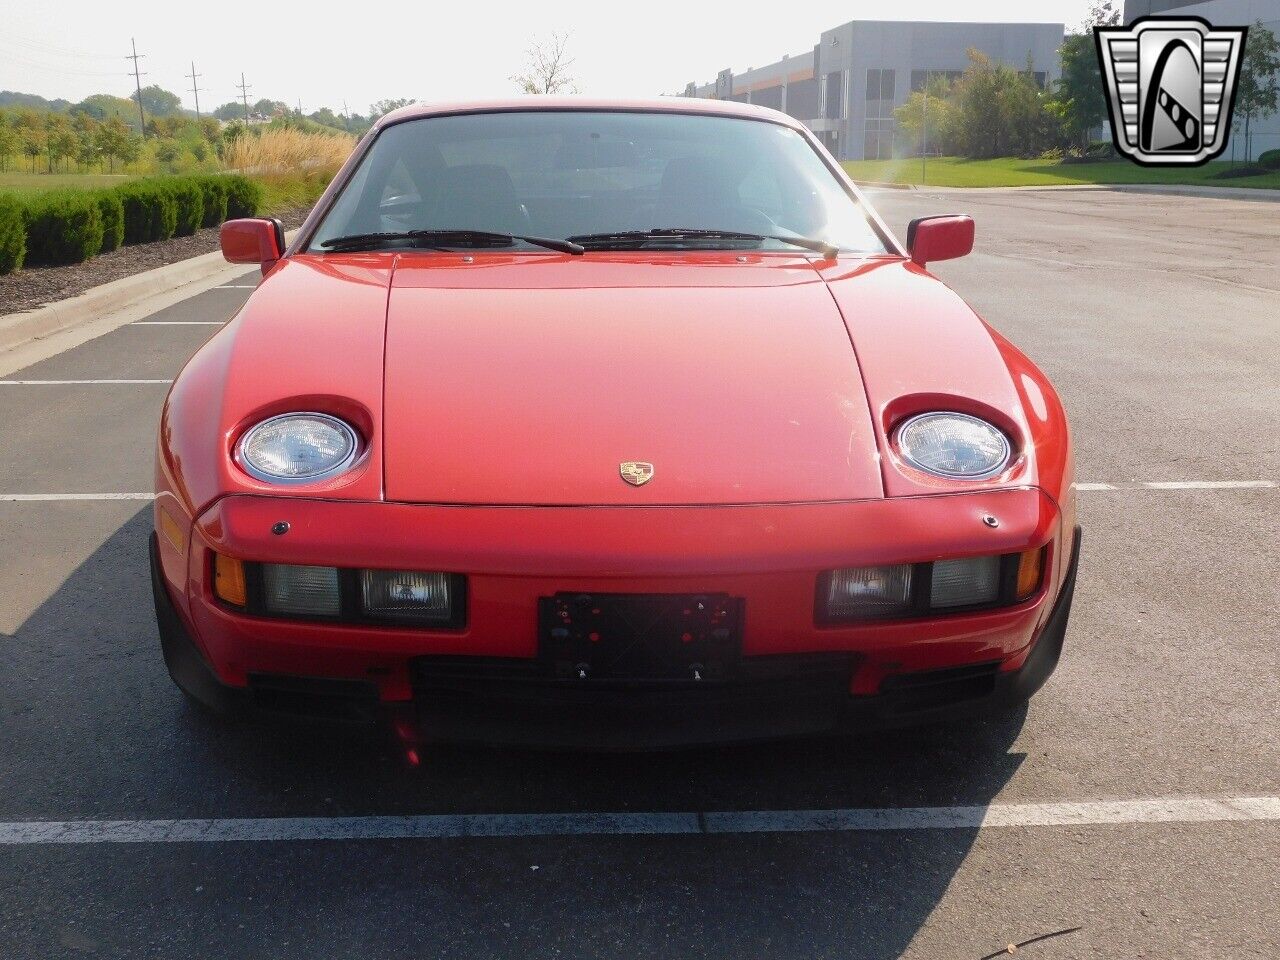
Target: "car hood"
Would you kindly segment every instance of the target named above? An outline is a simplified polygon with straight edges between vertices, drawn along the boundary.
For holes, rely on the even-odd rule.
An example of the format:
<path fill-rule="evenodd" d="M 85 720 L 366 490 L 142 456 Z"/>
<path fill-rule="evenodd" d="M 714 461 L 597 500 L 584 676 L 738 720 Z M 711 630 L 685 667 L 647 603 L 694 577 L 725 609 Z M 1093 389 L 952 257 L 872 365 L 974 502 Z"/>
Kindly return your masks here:
<path fill-rule="evenodd" d="M 856 500 L 883 496 L 877 438 L 848 329 L 826 283 L 804 258 L 684 255 L 672 261 L 551 257 L 403 258 L 394 275 L 388 301 L 382 431 L 386 499 L 407 502 L 566 505 L 701 505 Z M 631 461 L 653 464 L 652 480 L 638 487 L 623 481 L 619 467 Z"/>

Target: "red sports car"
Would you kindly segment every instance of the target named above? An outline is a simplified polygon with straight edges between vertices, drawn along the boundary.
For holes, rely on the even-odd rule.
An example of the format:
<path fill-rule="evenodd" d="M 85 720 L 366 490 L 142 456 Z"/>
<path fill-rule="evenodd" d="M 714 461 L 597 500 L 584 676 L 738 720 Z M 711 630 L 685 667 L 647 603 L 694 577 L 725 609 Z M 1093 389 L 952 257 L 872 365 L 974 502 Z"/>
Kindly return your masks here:
<path fill-rule="evenodd" d="M 915 220 L 901 244 L 809 131 L 784 114 L 736 103 L 674 99 L 636 103 L 543 97 L 517 101 L 410 107 L 384 117 L 358 147 L 290 245 L 271 219 L 225 223 L 221 245 L 231 262 L 261 264 L 264 278 L 243 309 L 192 358 L 173 385 L 160 420 L 152 562 L 158 621 L 168 668 L 183 691 L 208 704 L 413 720 L 427 738 L 630 747 L 782 736 L 933 719 L 1027 700 L 1058 663 L 1073 594 L 1079 540 L 1067 419 L 1055 390 L 1033 364 L 925 268 L 971 251 L 974 223 L 962 215 Z"/>

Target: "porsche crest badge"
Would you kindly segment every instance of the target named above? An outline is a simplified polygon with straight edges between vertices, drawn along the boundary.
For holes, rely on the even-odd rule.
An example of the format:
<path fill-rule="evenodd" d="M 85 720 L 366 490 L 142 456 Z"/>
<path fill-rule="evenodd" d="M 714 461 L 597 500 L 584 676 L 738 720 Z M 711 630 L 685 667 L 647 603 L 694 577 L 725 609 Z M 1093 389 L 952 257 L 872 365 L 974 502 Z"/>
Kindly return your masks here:
<path fill-rule="evenodd" d="M 646 462 L 627 461 L 620 464 L 620 474 L 623 480 L 633 486 L 640 487 L 649 482 L 654 477 L 654 464 Z"/>

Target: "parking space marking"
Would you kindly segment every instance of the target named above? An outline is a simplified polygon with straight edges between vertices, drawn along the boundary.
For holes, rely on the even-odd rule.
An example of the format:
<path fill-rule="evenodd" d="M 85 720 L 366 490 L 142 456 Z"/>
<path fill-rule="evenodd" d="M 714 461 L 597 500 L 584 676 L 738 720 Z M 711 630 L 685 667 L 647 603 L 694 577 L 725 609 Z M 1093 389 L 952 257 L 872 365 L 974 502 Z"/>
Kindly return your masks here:
<path fill-rule="evenodd" d="M 1148 489 L 1165 490 L 1197 490 L 1201 489 L 1216 490 L 1273 488 L 1277 486 L 1277 482 L 1264 480 L 1247 480 L 1245 481 L 1185 481 L 1151 482 L 1142 485 Z"/>
<path fill-rule="evenodd" d="M 155 493 L 142 493 L 127 492 L 123 493 L 66 493 L 44 494 L 0 494 L 0 502 L 46 502 L 69 501 L 110 501 L 151 500 L 155 499 Z"/>
<path fill-rule="evenodd" d="M 1094 482 L 1090 483 L 1075 483 L 1075 489 L 1079 492 L 1101 492 L 1131 490 L 1244 490 L 1277 488 L 1280 484 L 1271 480 L 1240 480 L 1220 481 L 1199 480 L 1195 481 L 1170 481 L 1111 483 Z"/>
<path fill-rule="evenodd" d="M 172 379 L 106 379 L 54 380 L 8 380 L 0 379 L 0 386 L 45 386 L 68 385 L 129 385 L 168 384 L 172 383 Z"/>
<path fill-rule="evenodd" d="M 129 326 L 144 325 L 163 325 L 186 326 L 196 326 L 213 325 L 220 326 L 224 325 L 226 321 L 144 321 L 132 322 Z"/>
<path fill-rule="evenodd" d="M 257 289 L 257 284 L 224 284 L 213 289 Z"/>
<path fill-rule="evenodd" d="M 859 832 L 897 830 L 931 830 L 1280 821 L 1280 797 L 1179 797 L 1120 801 L 1047 803 L 1000 803 L 987 806 L 771 811 L 608 813 L 468 814 L 452 815 L 89 821 L 23 821 L 0 823 L 0 845 L 289 841 L 329 841 L 504 837 L 589 836 L 643 836 L 788 832 Z"/>

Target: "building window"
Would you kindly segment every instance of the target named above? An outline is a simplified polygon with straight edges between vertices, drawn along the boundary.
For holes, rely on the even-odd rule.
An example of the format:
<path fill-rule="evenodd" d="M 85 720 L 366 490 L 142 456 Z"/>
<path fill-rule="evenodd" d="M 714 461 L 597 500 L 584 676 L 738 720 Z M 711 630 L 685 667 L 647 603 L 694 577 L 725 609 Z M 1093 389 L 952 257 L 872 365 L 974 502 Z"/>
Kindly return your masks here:
<path fill-rule="evenodd" d="M 963 75 L 963 71 L 955 70 L 913 70 L 911 74 L 911 92 L 918 92 L 924 90 L 927 82 L 941 78 L 952 84 Z"/>
<path fill-rule="evenodd" d="M 889 159 L 893 157 L 896 122 L 893 118 L 869 118 L 864 121 L 864 144 L 863 159 Z"/>
<path fill-rule="evenodd" d="M 896 71 L 892 69 L 869 69 L 867 73 L 867 84 L 865 94 L 867 117 L 877 119 L 891 117 L 893 109 L 896 90 Z"/>
<path fill-rule="evenodd" d="M 843 72 L 836 71 L 826 74 L 824 89 L 824 118 L 829 119 L 840 119 L 843 115 Z"/>

